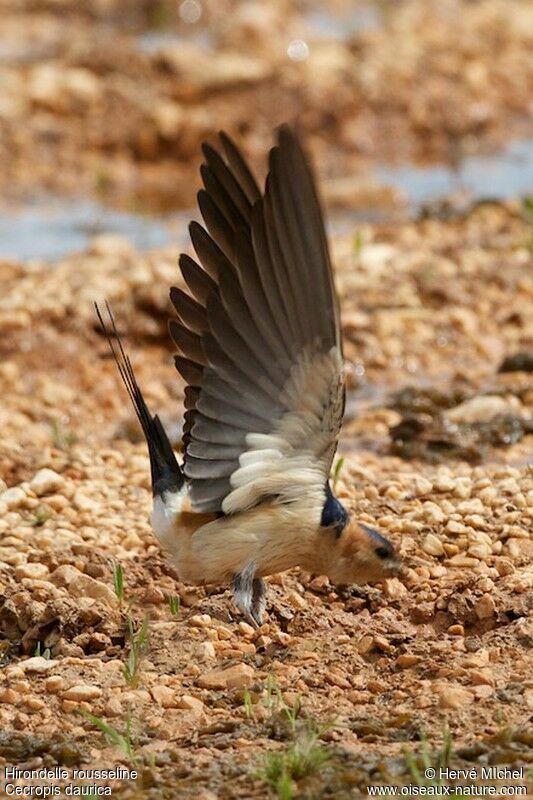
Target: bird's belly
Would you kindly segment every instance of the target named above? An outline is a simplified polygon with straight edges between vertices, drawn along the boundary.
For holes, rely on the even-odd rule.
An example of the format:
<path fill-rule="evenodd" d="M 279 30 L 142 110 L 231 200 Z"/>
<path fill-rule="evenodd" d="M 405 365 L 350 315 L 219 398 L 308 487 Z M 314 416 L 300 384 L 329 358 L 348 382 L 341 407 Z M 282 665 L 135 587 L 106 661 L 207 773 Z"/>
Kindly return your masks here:
<path fill-rule="evenodd" d="M 315 515 L 310 519 L 297 515 L 288 514 L 286 510 L 275 506 L 266 509 L 252 510 L 244 514 L 218 519 L 201 527 L 191 536 L 187 571 L 198 576 L 202 582 L 217 583 L 227 582 L 247 566 L 253 564 L 256 576 L 266 576 L 298 566 L 305 562 L 317 534 Z"/>

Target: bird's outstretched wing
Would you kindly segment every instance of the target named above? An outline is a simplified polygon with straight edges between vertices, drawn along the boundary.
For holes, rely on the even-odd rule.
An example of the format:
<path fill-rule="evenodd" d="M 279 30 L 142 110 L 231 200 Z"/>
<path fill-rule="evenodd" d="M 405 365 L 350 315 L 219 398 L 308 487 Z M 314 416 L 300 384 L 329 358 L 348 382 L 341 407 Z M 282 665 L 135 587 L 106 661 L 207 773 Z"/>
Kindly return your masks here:
<path fill-rule="evenodd" d="M 286 125 L 279 130 L 278 144 L 271 150 L 265 190 L 262 194 L 238 149 L 224 133 L 220 134 L 222 154 L 204 144 L 205 163 L 201 170 L 205 188 L 199 192 L 198 201 L 206 228 L 191 222 L 190 235 L 201 266 L 187 255 L 180 256 L 180 269 L 190 294 L 173 287 L 170 296 L 179 318 L 170 322 L 170 332 L 180 352 L 175 365 L 188 384 L 185 392 L 184 467 L 193 507 L 197 512 L 218 511 L 230 514 L 252 507 L 269 496 L 288 503 L 307 490 L 324 489 L 336 447 L 344 409 L 344 384 L 338 307 L 323 220 L 310 168 L 295 134 Z"/>

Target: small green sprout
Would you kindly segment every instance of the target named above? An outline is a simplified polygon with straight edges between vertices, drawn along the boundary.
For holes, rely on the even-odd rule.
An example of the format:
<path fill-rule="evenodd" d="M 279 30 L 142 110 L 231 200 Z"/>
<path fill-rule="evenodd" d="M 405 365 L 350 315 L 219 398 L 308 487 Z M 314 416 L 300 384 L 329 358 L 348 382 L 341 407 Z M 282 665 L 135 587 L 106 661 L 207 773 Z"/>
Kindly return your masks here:
<path fill-rule="evenodd" d="M 34 656 L 41 657 L 49 661 L 51 657 L 51 652 L 50 648 L 46 648 L 42 651 L 42 646 L 40 641 L 37 642 L 34 652 Z"/>
<path fill-rule="evenodd" d="M 352 245 L 354 256 L 358 259 L 360 258 L 364 245 L 364 236 L 362 230 L 358 229 L 353 236 Z"/>
<path fill-rule="evenodd" d="M 345 459 L 344 457 L 339 457 L 336 462 L 331 476 L 333 485 L 334 492 L 344 465 Z"/>
<path fill-rule="evenodd" d="M 131 714 L 128 713 L 125 729 L 123 733 L 106 723 L 103 719 L 80 708 L 80 713 L 104 734 L 112 744 L 118 747 L 123 753 L 129 761 L 134 762 L 135 758 L 134 747 L 132 742 L 131 719 Z"/>
<path fill-rule="evenodd" d="M 114 590 L 119 602 L 121 606 L 125 595 L 124 576 L 123 567 L 118 561 L 114 566 L 113 571 L 113 578 Z"/>
<path fill-rule="evenodd" d="M 443 736 L 443 742 L 441 748 L 432 756 L 426 734 L 422 733 L 420 737 L 421 741 L 421 745 L 420 752 L 418 757 L 408 750 L 403 751 L 405 762 L 414 783 L 420 787 L 437 787 L 442 785 L 442 780 L 440 777 L 440 771 L 448 767 L 451 760 L 453 748 L 452 738 L 448 729 L 445 729 Z M 461 793 L 459 787 L 455 790 L 454 797 L 461 798 L 466 796 Z M 428 772 L 435 772 L 435 778 L 430 778 L 426 777 Z"/>
<path fill-rule="evenodd" d="M 180 610 L 181 604 L 181 600 L 180 596 L 171 596 L 169 599 L 169 606 L 170 612 L 172 616 L 177 616 Z"/>
<path fill-rule="evenodd" d="M 124 676 L 127 682 L 132 688 L 136 688 L 139 683 L 139 675 L 142 661 L 147 651 L 149 644 L 149 617 L 145 616 L 139 629 L 135 632 L 132 618 L 128 615 L 127 625 L 128 627 L 128 636 L 130 644 L 130 650 L 126 664 L 124 668 Z"/>
<path fill-rule="evenodd" d="M 243 694 L 243 704 L 245 712 L 246 718 L 249 719 L 253 718 L 254 713 L 251 695 L 247 687 L 245 687 Z"/>
<path fill-rule="evenodd" d="M 293 782 L 317 774 L 329 761 L 331 757 L 329 751 L 320 743 L 320 737 L 325 730 L 312 725 L 307 725 L 299 733 L 291 744 L 283 750 L 268 753 L 265 759 L 264 766 L 260 773 L 261 777 L 274 789 L 281 800 L 291 800 L 293 796 Z"/>
<path fill-rule="evenodd" d="M 54 447 L 61 450 L 65 450 L 71 447 L 77 440 L 76 432 L 66 429 L 59 420 L 53 419 L 51 422 L 52 436 L 52 440 Z"/>
<path fill-rule="evenodd" d="M 39 527 L 43 526 L 46 522 L 52 515 L 52 511 L 50 507 L 44 504 L 41 504 L 36 507 L 33 517 L 29 521 L 30 526 L 35 527 Z"/>

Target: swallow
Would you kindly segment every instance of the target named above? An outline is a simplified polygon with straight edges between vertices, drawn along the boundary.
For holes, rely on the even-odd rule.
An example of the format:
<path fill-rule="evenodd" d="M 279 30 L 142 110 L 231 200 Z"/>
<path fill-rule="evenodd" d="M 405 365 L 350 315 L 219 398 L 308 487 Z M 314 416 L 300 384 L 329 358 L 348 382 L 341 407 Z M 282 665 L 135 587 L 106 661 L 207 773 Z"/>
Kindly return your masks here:
<path fill-rule="evenodd" d="M 153 494 L 152 528 L 156 537 L 172 559 L 183 582 L 195 584 L 231 584 L 236 605 L 252 626 L 261 626 L 266 604 L 265 577 L 295 567 L 329 577 L 334 584 L 376 583 L 400 571 L 400 560 L 392 544 L 377 531 L 358 521 L 334 494 L 329 479 L 344 414 L 345 392 L 339 308 L 321 208 L 309 163 L 296 134 L 287 126 L 279 128 L 277 144 L 269 152 L 269 171 L 262 191 L 236 144 L 224 133 L 219 134 L 219 149 L 203 144 L 202 188 L 197 197 L 204 225 L 192 221 L 188 229 L 198 260 L 182 253 L 178 262 L 186 289 L 171 287 L 169 296 L 177 316 L 169 322 L 170 334 L 178 350 L 174 364 L 185 383 L 182 461 L 180 465 L 161 422 L 148 409 L 109 308 L 110 329 L 97 306 L 95 310 L 147 441 Z"/>

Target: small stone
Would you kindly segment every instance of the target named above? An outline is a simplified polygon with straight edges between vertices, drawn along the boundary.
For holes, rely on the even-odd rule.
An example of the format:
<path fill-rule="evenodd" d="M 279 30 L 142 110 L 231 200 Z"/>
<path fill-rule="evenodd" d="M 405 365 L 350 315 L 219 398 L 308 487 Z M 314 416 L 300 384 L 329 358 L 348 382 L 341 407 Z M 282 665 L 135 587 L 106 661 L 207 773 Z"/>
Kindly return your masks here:
<path fill-rule="evenodd" d="M 434 556 L 440 556 L 444 555 L 444 549 L 441 541 L 438 537 L 431 533 L 428 533 L 426 536 L 422 545 L 422 549 L 428 554 Z"/>
<path fill-rule="evenodd" d="M 476 558 L 466 556 L 461 553 L 456 553 L 458 554 L 452 556 L 446 563 L 450 566 L 455 567 L 463 567 L 468 568 L 477 566 L 479 564 L 479 560 Z"/>
<path fill-rule="evenodd" d="M 38 673 L 44 673 L 49 671 L 57 664 L 57 660 L 46 659 L 41 656 L 34 656 L 21 662 L 21 665 L 25 672 Z"/>
<path fill-rule="evenodd" d="M 20 580 L 24 578 L 35 580 L 41 580 L 46 578 L 49 573 L 48 567 L 46 565 L 35 562 L 18 565 L 15 569 L 15 576 Z"/>
<path fill-rule="evenodd" d="M 405 586 L 398 578 L 395 577 L 384 580 L 384 592 L 386 596 L 393 600 L 400 600 L 408 594 L 408 590 Z"/>
<path fill-rule="evenodd" d="M 374 643 L 375 647 L 383 652 L 390 652 L 393 648 L 390 642 L 384 637 L 380 635 L 374 635 Z"/>
<path fill-rule="evenodd" d="M 241 663 L 222 670 L 214 670 L 198 677 L 197 683 L 200 687 L 210 689 L 233 689 L 244 688 L 250 686 L 254 679 L 255 673 L 252 667 L 246 664 Z"/>
<path fill-rule="evenodd" d="M 206 641 L 198 644 L 195 650 L 195 655 L 202 660 L 210 660 L 215 658 L 216 654 L 214 646 L 211 641 Z"/>
<path fill-rule="evenodd" d="M 18 703 L 20 698 L 17 692 L 10 688 L 5 688 L 0 691 L 0 703 L 15 705 Z"/>
<path fill-rule="evenodd" d="M 298 610 L 303 610 L 307 608 L 307 601 L 299 594 L 295 591 L 291 591 L 287 596 L 287 600 L 292 606 L 294 608 Z"/>
<path fill-rule="evenodd" d="M 54 675 L 46 679 L 45 684 L 45 690 L 49 693 L 54 694 L 62 690 L 64 685 L 64 679 L 60 676 Z"/>
<path fill-rule="evenodd" d="M 487 668 L 475 670 L 472 670 L 469 674 L 470 682 L 475 685 L 484 685 L 495 686 L 495 679 L 493 674 L 491 670 Z"/>
<path fill-rule="evenodd" d="M 255 629 L 250 625 L 244 621 L 240 621 L 238 625 L 238 629 L 243 636 L 250 637 L 255 634 Z"/>
<path fill-rule="evenodd" d="M 476 602 L 474 606 L 474 611 L 478 619 L 488 619 L 495 615 L 496 611 L 495 603 L 491 595 L 486 593 L 481 596 Z"/>
<path fill-rule="evenodd" d="M 417 497 L 428 495 L 432 491 L 433 485 L 430 481 L 423 477 L 417 476 L 414 481 L 413 494 Z"/>
<path fill-rule="evenodd" d="M 370 635 L 365 635 L 357 642 L 356 647 L 357 652 L 363 655 L 369 653 L 374 647 L 374 637 Z"/>
<path fill-rule="evenodd" d="M 0 496 L 0 502 L 6 506 L 8 510 L 13 510 L 19 508 L 26 503 L 27 497 L 26 493 L 19 487 L 13 487 L 3 492 Z"/>
<path fill-rule="evenodd" d="M 396 664 L 400 669 L 404 669 L 409 668 L 418 664 L 422 660 L 421 657 L 414 654 L 410 654 L 406 653 L 399 656 L 396 660 Z"/>
<path fill-rule="evenodd" d="M 92 700 L 101 697 L 102 693 L 102 689 L 95 685 L 83 684 L 79 684 L 67 689 L 63 694 L 63 699 L 71 701 L 79 702 Z"/>
<path fill-rule="evenodd" d="M 486 699 L 492 696 L 495 690 L 493 686 L 485 685 L 475 685 L 472 690 L 476 698 L 480 700 Z"/>
<path fill-rule="evenodd" d="M 30 482 L 30 488 L 38 497 L 52 493 L 57 492 L 64 487 L 66 482 L 64 478 L 53 470 L 48 468 L 43 468 L 37 472 Z"/>
<path fill-rule="evenodd" d="M 188 620 L 188 624 L 192 627 L 210 627 L 212 623 L 212 619 L 210 615 L 206 614 L 199 614 L 191 616 Z"/>
<path fill-rule="evenodd" d="M 193 711 L 197 714 L 204 713 L 204 705 L 201 700 L 190 695 L 182 695 L 181 697 L 177 698 L 176 705 L 179 708 L 187 710 Z"/>
<path fill-rule="evenodd" d="M 459 624 L 452 624 L 447 630 L 448 634 L 454 636 L 464 636 L 464 629 L 463 625 Z"/>
<path fill-rule="evenodd" d="M 117 697 L 112 697 L 105 703 L 105 715 L 108 717 L 120 717 L 124 712 L 123 707 L 120 701 Z"/>
<path fill-rule="evenodd" d="M 87 575 L 83 574 L 69 585 L 69 594 L 78 597 L 87 597 L 99 600 L 111 606 L 117 606 L 119 602 L 115 592 L 107 585 Z"/>
<path fill-rule="evenodd" d="M 460 685 L 449 683 L 451 684 L 445 684 L 438 689 L 439 704 L 441 708 L 456 709 L 460 709 L 471 704 L 475 698 L 472 693 Z"/>
<path fill-rule="evenodd" d="M 164 708 L 170 708 L 175 707 L 176 703 L 175 697 L 175 693 L 169 686 L 156 686 L 151 688 L 151 694 L 156 703 Z"/>
<path fill-rule="evenodd" d="M 446 530 L 450 533 L 455 535 L 468 534 L 468 527 L 462 523 L 455 520 L 449 520 L 446 526 Z"/>
<path fill-rule="evenodd" d="M 41 711 L 46 706 L 45 702 L 41 699 L 35 696 L 30 696 L 24 699 L 24 707 L 31 711 Z"/>

